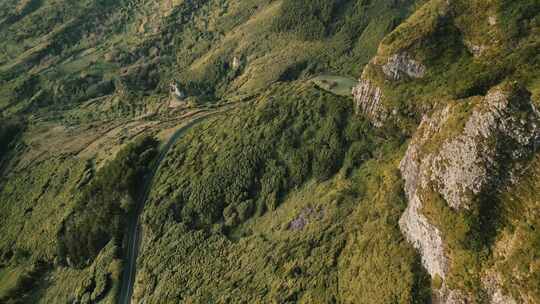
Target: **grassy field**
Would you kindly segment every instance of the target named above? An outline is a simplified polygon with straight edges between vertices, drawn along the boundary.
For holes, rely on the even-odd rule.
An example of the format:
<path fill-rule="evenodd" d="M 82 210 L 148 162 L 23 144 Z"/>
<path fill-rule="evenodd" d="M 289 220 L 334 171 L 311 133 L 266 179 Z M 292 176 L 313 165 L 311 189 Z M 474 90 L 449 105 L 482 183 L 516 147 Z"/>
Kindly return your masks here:
<path fill-rule="evenodd" d="M 321 75 L 311 79 L 312 82 L 318 87 L 333 94 L 346 97 L 352 97 L 352 89 L 357 85 L 358 81 L 349 77 L 345 77 L 332 75 Z"/>

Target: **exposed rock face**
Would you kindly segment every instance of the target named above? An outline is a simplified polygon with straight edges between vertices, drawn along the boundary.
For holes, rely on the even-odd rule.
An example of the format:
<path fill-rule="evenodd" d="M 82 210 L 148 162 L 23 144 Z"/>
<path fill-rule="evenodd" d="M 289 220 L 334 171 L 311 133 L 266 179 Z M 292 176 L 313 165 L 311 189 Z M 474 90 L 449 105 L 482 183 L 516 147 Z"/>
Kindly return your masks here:
<path fill-rule="evenodd" d="M 171 92 L 177 99 L 181 100 L 185 98 L 185 94 L 179 89 L 177 84 L 172 82 L 170 86 Z"/>
<path fill-rule="evenodd" d="M 356 112 L 365 115 L 376 127 L 382 127 L 384 123 L 389 117 L 392 111 L 384 106 L 383 101 L 383 93 L 380 87 L 367 77 L 365 71 L 357 86 L 353 88 L 353 97 L 356 103 Z M 392 81 L 398 81 L 405 77 L 414 78 L 423 78 L 427 69 L 421 63 L 413 59 L 407 53 L 400 53 L 392 56 L 385 60 L 377 57 L 368 64 L 374 69 L 381 70 L 388 79 Z"/>
<path fill-rule="evenodd" d="M 511 296 L 504 295 L 500 287 L 500 284 L 496 274 L 491 272 L 482 279 L 482 283 L 486 291 L 486 292 L 490 299 L 490 304 L 517 304 L 517 301 L 510 297 Z"/>
<path fill-rule="evenodd" d="M 388 116 L 388 112 L 382 103 L 382 93 L 381 89 L 368 80 L 361 79 L 359 83 L 353 90 L 353 97 L 356 103 L 356 112 L 364 115 L 368 117 L 376 127 L 381 127 Z"/>
<path fill-rule="evenodd" d="M 420 78 L 424 77 L 426 70 L 425 66 L 419 62 L 411 58 L 405 52 L 400 54 L 396 54 L 390 57 L 385 65 L 382 66 L 382 69 L 385 75 L 391 79 L 396 80 L 396 81 L 402 79 L 404 75 L 413 78 Z"/>
<path fill-rule="evenodd" d="M 409 241 L 419 250 L 425 267 L 432 277 L 438 275 L 444 279 L 448 272 L 448 257 L 441 232 L 421 212 L 424 204 L 421 193 L 427 190 L 438 193 L 454 210 L 469 209 L 478 195 L 495 187 L 505 176 L 504 171 L 512 160 L 516 160 L 528 155 L 533 149 L 539 138 L 540 119 L 533 107 L 529 95 L 513 85 L 506 85 L 492 89 L 484 98 L 475 98 L 450 104 L 444 108 L 423 119 L 411 142 L 400 167 L 405 183 L 405 191 L 410 203 L 400 221 L 400 228 Z M 463 297 L 443 287 L 439 303 L 462 303 Z M 497 292 L 492 292 L 494 299 L 498 299 Z M 464 125 L 459 122 L 465 121 Z"/>
<path fill-rule="evenodd" d="M 448 288 L 448 287 L 444 285 L 441 289 L 437 290 L 434 294 L 433 300 L 433 304 L 470 304 L 470 302 L 464 294 L 457 290 L 452 290 Z"/>
<path fill-rule="evenodd" d="M 427 177 L 425 176 L 428 171 L 426 166 L 431 164 L 431 159 L 427 162 L 421 162 L 421 154 L 422 148 L 431 138 L 434 133 L 439 132 L 441 127 L 439 123 L 448 119 L 448 107 L 442 111 L 434 113 L 431 118 L 424 117 L 413 140 L 409 146 L 405 157 L 401 162 L 400 167 L 405 183 L 405 191 L 409 201 L 408 206 L 400 220 L 400 228 L 409 241 L 420 252 L 423 264 L 432 277 L 437 275 L 444 279 L 446 275 L 448 267 L 447 257 L 444 253 L 444 244 L 440 231 L 420 212 L 423 205 L 421 200 L 419 190 L 427 185 Z"/>
<path fill-rule="evenodd" d="M 442 279 L 446 275 L 448 267 L 447 257 L 444 253 L 444 245 L 441 233 L 435 226 L 431 224 L 425 216 L 421 213 L 422 203 L 415 190 L 416 186 L 411 185 L 417 182 L 414 170 L 411 173 L 404 177 L 407 183 L 406 190 L 413 190 L 407 193 L 409 200 L 409 204 L 406 210 L 400 220 L 400 228 L 407 238 L 420 253 L 422 258 L 422 262 L 424 266 L 432 276 L 439 275 Z M 402 168 L 408 165 L 402 164 Z"/>

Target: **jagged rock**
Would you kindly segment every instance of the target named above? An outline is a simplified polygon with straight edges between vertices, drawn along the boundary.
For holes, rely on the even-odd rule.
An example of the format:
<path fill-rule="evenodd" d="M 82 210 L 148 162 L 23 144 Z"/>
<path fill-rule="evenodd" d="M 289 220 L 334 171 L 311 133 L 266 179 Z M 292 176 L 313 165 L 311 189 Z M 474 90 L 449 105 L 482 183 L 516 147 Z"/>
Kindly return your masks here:
<path fill-rule="evenodd" d="M 434 113 L 431 118 L 424 117 L 413 140 L 409 146 L 405 158 L 400 162 L 400 167 L 405 183 L 405 191 L 409 201 L 406 209 L 399 222 L 401 230 L 408 240 L 420 253 L 424 267 L 432 277 L 439 276 L 444 279 L 448 269 L 448 263 L 447 258 L 444 252 L 444 245 L 441 233 L 421 212 L 422 206 L 419 189 L 425 184 L 426 177 L 424 176 L 426 171 L 425 164 L 421 162 L 422 147 L 431 139 L 432 133 L 441 131 L 437 123 L 441 121 L 445 121 L 448 117 L 448 107 L 440 112 Z"/>
<path fill-rule="evenodd" d="M 453 103 L 429 117 L 424 118 L 402 164 L 402 171 L 418 170 L 421 174 L 421 184 L 424 188 L 430 182 L 436 185 L 437 190 L 453 209 L 469 208 L 470 194 L 477 195 L 489 185 L 490 179 L 497 175 L 500 165 L 497 161 L 501 155 L 508 155 L 512 159 L 517 159 L 524 156 L 538 138 L 540 121 L 533 109 L 530 99 L 516 91 L 504 91 L 500 88 L 493 89 L 483 99 L 466 101 L 472 109 L 463 111 L 463 103 Z M 461 117 L 457 120 L 465 120 L 465 126 L 453 125 L 453 115 L 468 115 L 468 117 Z M 438 151 L 424 155 L 418 155 L 419 150 L 426 150 L 429 145 L 437 147 Z M 525 120 L 521 117 L 524 112 L 529 116 Z M 434 143 L 434 139 L 441 142 Z"/>
<path fill-rule="evenodd" d="M 174 96 L 175 97 L 180 100 L 184 99 L 186 97 L 184 93 L 179 89 L 177 84 L 173 82 L 173 83 L 170 84 L 170 88 L 171 92 Z"/>
<path fill-rule="evenodd" d="M 391 79 L 396 81 L 402 79 L 404 75 L 413 78 L 420 78 L 424 77 L 426 70 L 425 66 L 419 62 L 413 59 L 405 53 L 396 54 L 388 58 L 388 62 L 381 67 L 385 75 Z"/>
<path fill-rule="evenodd" d="M 432 277 L 437 275 L 444 279 L 448 271 L 449 264 L 443 236 L 434 223 L 430 222 L 421 212 L 424 204 L 422 194 L 426 191 L 436 192 L 455 210 L 470 208 L 475 201 L 474 198 L 498 185 L 507 176 L 505 172 L 512 161 L 520 159 L 530 154 L 539 138 L 540 119 L 531 102 L 530 95 L 513 84 L 500 86 L 493 89 L 483 98 L 479 97 L 452 103 L 428 116 L 424 117 L 409 146 L 405 156 L 401 162 L 400 167 L 405 183 L 405 191 L 409 201 L 408 207 L 400 219 L 400 227 L 405 236 L 421 254 L 423 264 Z M 462 303 L 459 297 L 448 291 L 443 291 L 440 303 Z"/>
<path fill-rule="evenodd" d="M 380 87 L 370 80 L 365 70 L 357 86 L 353 88 L 353 97 L 356 103 L 356 112 L 365 115 L 376 127 L 382 127 L 390 115 L 397 115 L 397 110 L 387 109 L 383 103 L 383 93 Z M 389 57 L 383 65 L 381 61 L 382 59 L 378 57 L 374 58 L 370 63 L 371 68 L 382 69 L 383 73 L 391 80 L 396 81 L 402 79 L 406 76 L 412 78 L 421 78 L 425 75 L 426 69 L 421 63 L 411 58 L 405 53 L 400 53 Z"/>
<path fill-rule="evenodd" d="M 382 103 L 382 93 L 381 89 L 368 80 L 361 79 L 357 86 L 353 88 L 353 97 L 356 103 L 356 112 L 364 115 L 368 117 L 376 127 L 381 127 L 388 116 L 388 112 Z"/>
<path fill-rule="evenodd" d="M 409 200 L 408 206 L 401 218 L 399 223 L 401 230 L 407 238 L 407 239 L 421 254 L 423 264 L 432 277 L 438 274 L 442 279 L 446 275 L 448 267 L 447 257 L 444 253 L 444 245 L 441 233 L 435 226 L 431 224 L 425 216 L 421 213 L 422 203 L 415 190 L 409 193 L 407 193 Z M 413 190 L 417 187 L 409 184 L 416 184 L 416 173 L 412 169 L 411 174 L 403 175 L 407 184 L 405 189 Z"/>
<path fill-rule="evenodd" d="M 434 292 L 432 304 L 467 304 L 471 303 L 466 295 L 461 292 L 457 290 L 453 290 L 449 289 L 445 284 L 440 289 Z"/>
<path fill-rule="evenodd" d="M 490 304 L 517 304 L 517 301 L 511 297 L 503 293 L 500 286 L 501 285 L 496 273 L 490 273 L 482 278 L 482 284 L 490 300 Z"/>

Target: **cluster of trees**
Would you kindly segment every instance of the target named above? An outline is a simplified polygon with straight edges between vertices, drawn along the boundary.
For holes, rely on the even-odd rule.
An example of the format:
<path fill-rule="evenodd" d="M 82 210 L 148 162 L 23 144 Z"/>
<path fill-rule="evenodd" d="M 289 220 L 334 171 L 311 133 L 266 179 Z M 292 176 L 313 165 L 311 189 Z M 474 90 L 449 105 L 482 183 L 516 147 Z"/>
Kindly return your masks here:
<path fill-rule="evenodd" d="M 327 33 L 328 27 L 337 9 L 340 5 L 344 5 L 348 0 L 298 0 L 288 0 L 283 3 L 281 15 L 275 20 L 273 25 L 276 31 L 283 32 L 291 31 L 296 33 L 304 39 L 313 40 L 324 38 Z"/>
<path fill-rule="evenodd" d="M 538 13 L 540 10 L 540 2 L 537 0 L 529 0 L 519 1 L 503 0 L 500 11 L 505 28 L 510 37 L 520 38 L 528 34 L 532 28 L 536 28 L 540 27 L 540 16 Z"/>
<path fill-rule="evenodd" d="M 276 90 L 272 98 L 256 110 L 239 112 L 233 121 L 221 121 L 223 134 L 193 138 L 188 136 L 172 153 L 166 165 L 176 170 L 167 170 L 158 183 L 160 189 L 175 189 L 172 195 L 174 203 L 170 207 L 159 209 L 172 211 L 177 221 L 182 222 L 194 229 L 210 228 L 217 223 L 222 223 L 226 229 L 233 228 L 251 217 L 276 209 L 289 191 L 304 184 L 308 179 L 323 181 L 329 179 L 341 169 L 356 166 L 369 157 L 373 137 L 367 136 L 369 125 L 360 119 L 348 119 L 353 115 L 350 103 L 328 95 L 321 96 L 314 90 L 301 97 L 284 97 L 286 93 Z M 158 230 L 161 224 L 162 215 L 154 215 L 150 220 Z M 217 145 L 218 149 L 208 148 Z"/>
<path fill-rule="evenodd" d="M 23 126 L 22 126 L 21 122 L 13 120 L 6 121 L 0 121 L 0 164 L 9 150 L 12 144 L 22 130 Z"/>
<path fill-rule="evenodd" d="M 111 240 L 121 243 L 128 216 L 134 212 L 140 197 L 146 175 L 151 169 L 153 161 L 157 154 L 157 140 L 151 137 L 142 137 L 119 152 L 115 159 L 99 170 L 93 180 L 82 189 L 82 193 L 72 212 L 65 220 L 58 236 L 58 250 L 60 258 L 64 260 L 68 258 L 72 265 L 83 266 L 96 257 L 104 246 Z"/>
<path fill-rule="evenodd" d="M 404 239 L 398 227 L 398 221 L 406 206 L 399 171 L 395 165 L 403 150 L 397 132 L 389 133 L 372 127 L 363 119 L 355 115 L 351 101 L 289 83 L 282 83 L 255 104 L 197 127 L 179 142 L 165 161 L 143 218 L 150 235 L 141 252 L 139 270 L 144 279 L 147 301 L 182 298 L 210 302 L 222 300 L 288 303 L 292 302 L 409 303 L 427 303 L 430 296 L 429 278 L 422 270 L 415 251 Z M 302 230 L 290 230 L 290 222 L 299 217 L 305 217 L 308 223 Z M 226 278 L 218 288 L 212 283 L 215 276 Z M 377 282 L 392 282 L 383 286 Z"/>
<path fill-rule="evenodd" d="M 1 294 L 0 295 L 0 302 L 10 304 L 21 304 L 31 302 L 32 292 L 35 288 L 37 283 L 46 275 L 49 267 L 46 263 L 40 262 L 36 263 L 25 267 L 24 266 L 18 269 L 8 269 L 5 271 L 20 271 L 22 273 L 16 277 L 13 288 L 11 288 Z"/>
<path fill-rule="evenodd" d="M 380 15 L 380 19 L 385 19 L 389 16 L 388 12 L 394 11 L 395 20 L 391 23 L 391 27 L 395 27 L 399 23 L 399 19 L 403 18 L 407 13 L 407 7 L 411 3 L 397 5 L 395 1 L 376 1 L 364 0 L 360 1 L 342 0 L 287 0 L 283 2 L 280 15 L 274 20 L 273 27 L 276 32 L 295 32 L 301 39 L 312 40 L 323 39 L 330 35 L 338 33 L 342 35 L 345 40 L 354 41 L 361 35 L 373 16 Z M 385 20 L 382 24 L 386 24 Z"/>

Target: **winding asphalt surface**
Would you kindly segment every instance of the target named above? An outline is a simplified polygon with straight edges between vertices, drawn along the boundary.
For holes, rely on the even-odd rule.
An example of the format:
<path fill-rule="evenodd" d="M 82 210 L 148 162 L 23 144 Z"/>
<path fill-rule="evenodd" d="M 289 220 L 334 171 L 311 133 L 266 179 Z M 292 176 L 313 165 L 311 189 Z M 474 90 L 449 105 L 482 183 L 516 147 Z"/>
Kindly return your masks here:
<path fill-rule="evenodd" d="M 122 278 L 120 294 L 118 303 L 123 304 L 130 304 L 132 296 L 136 273 L 136 262 L 139 250 L 142 232 L 142 228 L 139 222 L 139 219 L 152 188 L 153 182 L 162 162 L 166 157 L 170 149 L 176 141 L 182 137 L 191 127 L 214 115 L 220 114 L 233 107 L 226 107 L 226 109 L 206 113 L 194 118 L 184 126 L 179 129 L 174 133 L 160 152 L 159 156 L 146 180 L 144 187 L 143 194 L 137 204 L 135 215 L 130 219 L 128 224 L 127 241 L 123 273 Z"/>

